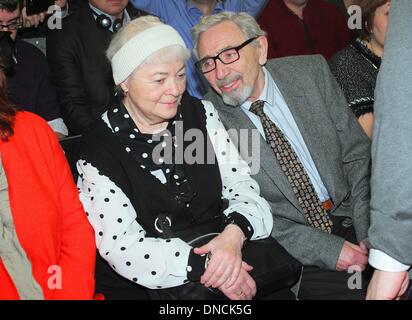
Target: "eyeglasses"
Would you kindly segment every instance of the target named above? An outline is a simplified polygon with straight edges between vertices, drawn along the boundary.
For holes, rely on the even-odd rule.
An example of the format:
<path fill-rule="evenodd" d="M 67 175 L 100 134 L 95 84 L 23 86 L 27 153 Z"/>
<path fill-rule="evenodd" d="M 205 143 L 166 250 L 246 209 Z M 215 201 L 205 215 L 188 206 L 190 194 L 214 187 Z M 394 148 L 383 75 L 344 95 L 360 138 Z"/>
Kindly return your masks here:
<path fill-rule="evenodd" d="M 213 71 L 216 67 L 216 60 L 220 61 L 224 64 L 230 64 L 238 60 L 239 60 L 240 56 L 239 51 L 244 47 L 259 37 L 254 37 L 247 40 L 239 46 L 233 48 L 229 48 L 224 50 L 217 55 L 213 57 L 206 57 L 196 62 L 195 65 L 198 70 L 204 74 Z"/>
<path fill-rule="evenodd" d="M 21 19 L 19 17 L 17 18 L 11 22 L 7 24 L 0 24 L 0 30 L 6 29 L 9 30 L 13 31 L 22 27 Z"/>

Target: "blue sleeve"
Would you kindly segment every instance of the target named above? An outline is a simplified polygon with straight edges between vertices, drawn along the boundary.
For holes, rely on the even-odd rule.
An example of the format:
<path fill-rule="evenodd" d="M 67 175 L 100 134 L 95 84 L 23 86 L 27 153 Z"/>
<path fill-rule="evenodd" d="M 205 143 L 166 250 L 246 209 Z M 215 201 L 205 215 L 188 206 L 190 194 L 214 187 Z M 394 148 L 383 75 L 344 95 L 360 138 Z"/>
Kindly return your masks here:
<path fill-rule="evenodd" d="M 169 0 L 163 1 L 165 0 L 130 0 L 133 6 L 138 9 L 159 17 L 163 22 L 167 23 L 168 19 L 177 11 L 175 1 Z"/>
<path fill-rule="evenodd" d="M 251 15 L 256 18 L 258 17 L 266 5 L 268 1 L 269 0 L 246 0 L 242 1 L 236 0 L 226 0 L 224 4 L 225 10 L 229 11 L 238 12 L 245 12 Z"/>

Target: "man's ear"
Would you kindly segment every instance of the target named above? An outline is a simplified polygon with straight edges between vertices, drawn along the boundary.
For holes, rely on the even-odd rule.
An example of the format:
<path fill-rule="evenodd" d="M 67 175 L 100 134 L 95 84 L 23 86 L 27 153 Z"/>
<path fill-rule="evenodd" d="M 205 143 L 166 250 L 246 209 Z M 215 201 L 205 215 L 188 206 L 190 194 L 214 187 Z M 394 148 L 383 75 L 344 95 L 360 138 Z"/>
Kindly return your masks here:
<path fill-rule="evenodd" d="M 263 66 L 267 62 L 268 46 L 268 42 L 266 36 L 260 36 L 257 40 L 259 44 L 258 52 L 259 56 L 259 64 Z"/>

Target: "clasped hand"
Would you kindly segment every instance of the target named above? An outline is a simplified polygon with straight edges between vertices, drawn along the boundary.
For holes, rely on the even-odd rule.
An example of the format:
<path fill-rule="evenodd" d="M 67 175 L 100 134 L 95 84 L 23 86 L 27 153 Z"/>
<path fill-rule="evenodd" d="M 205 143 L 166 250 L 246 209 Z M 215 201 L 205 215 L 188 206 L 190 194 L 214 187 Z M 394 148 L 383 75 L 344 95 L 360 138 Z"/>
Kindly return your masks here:
<path fill-rule="evenodd" d="M 202 255 L 210 253 L 211 257 L 205 271 L 200 280 L 201 284 L 207 287 L 219 288 L 229 299 L 236 300 L 242 300 L 251 299 L 256 293 L 256 285 L 254 280 L 248 273 L 254 268 L 242 260 L 242 248 L 245 236 L 238 226 L 232 224 L 225 227 L 223 232 L 202 247 L 193 249 L 196 254 Z"/>

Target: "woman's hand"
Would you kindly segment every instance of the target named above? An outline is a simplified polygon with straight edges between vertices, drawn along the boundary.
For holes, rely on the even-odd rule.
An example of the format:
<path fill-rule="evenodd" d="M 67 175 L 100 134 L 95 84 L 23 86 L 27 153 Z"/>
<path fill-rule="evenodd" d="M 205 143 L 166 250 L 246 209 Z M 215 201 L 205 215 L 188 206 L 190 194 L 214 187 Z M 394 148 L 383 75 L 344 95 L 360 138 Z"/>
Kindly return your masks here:
<path fill-rule="evenodd" d="M 232 300 L 251 300 L 256 294 L 256 284 L 253 278 L 248 274 L 253 268 L 246 263 L 242 261 L 242 267 L 238 277 L 234 284 L 228 288 L 224 285 L 219 288 L 225 296 Z"/>
<path fill-rule="evenodd" d="M 231 224 L 224 229 L 224 231 L 205 245 L 199 248 L 194 248 L 194 253 L 201 255 L 209 253 L 211 256 L 205 272 L 201 277 L 200 281 L 204 286 L 218 288 L 223 285 L 227 288 L 234 284 L 238 277 L 241 270 L 242 262 L 242 255 L 241 251 L 245 237 L 240 228 L 237 225 Z"/>

